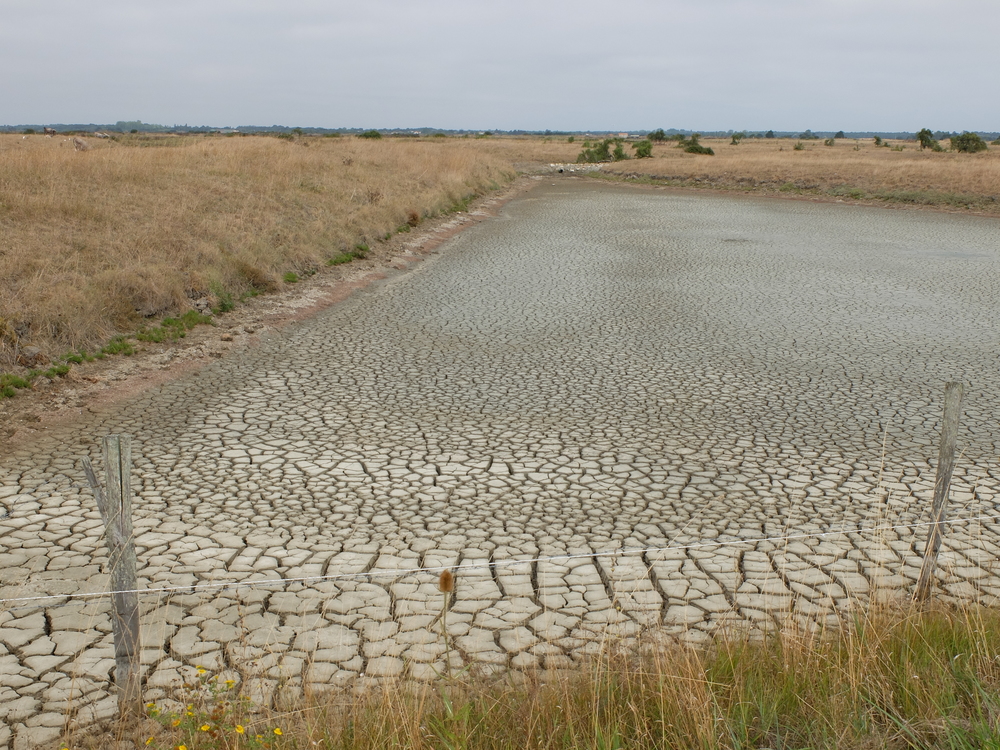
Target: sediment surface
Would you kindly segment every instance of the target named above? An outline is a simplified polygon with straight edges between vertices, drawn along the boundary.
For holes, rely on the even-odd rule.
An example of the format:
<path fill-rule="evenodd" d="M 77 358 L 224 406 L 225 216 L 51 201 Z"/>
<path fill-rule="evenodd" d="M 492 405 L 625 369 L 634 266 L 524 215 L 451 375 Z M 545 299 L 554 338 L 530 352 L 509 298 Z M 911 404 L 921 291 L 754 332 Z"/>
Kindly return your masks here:
<path fill-rule="evenodd" d="M 707 640 L 721 629 L 823 625 L 857 601 L 912 591 L 926 535 L 945 381 L 967 383 L 950 514 L 950 524 L 935 596 L 991 602 L 1000 594 L 996 404 L 1000 395 L 1000 258 L 997 220 L 826 204 L 680 194 L 546 178 L 539 187 L 443 246 L 441 255 L 243 351 L 0 460 L 0 573 L 3 579 L 0 619 L 0 741 L 38 742 L 56 737 L 70 714 L 83 723 L 114 713 L 109 601 L 70 597 L 108 589 L 101 521 L 80 467 L 80 455 L 99 457 L 100 436 L 122 431 L 134 435 L 135 524 L 143 609 L 143 660 L 147 700 L 162 700 L 196 666 L 233 675 L 257 701 L 290 691 L 405 675 L 427 680 L 444 670 L 436 571 L 412 570 L 458 564 L 457 587 L 447 618 L 457 660 L 497 668 L 560 668 L 608 641 L 651 631 L 689 641 Z M 239 581 L 231 588 L 160 589 Z"/>

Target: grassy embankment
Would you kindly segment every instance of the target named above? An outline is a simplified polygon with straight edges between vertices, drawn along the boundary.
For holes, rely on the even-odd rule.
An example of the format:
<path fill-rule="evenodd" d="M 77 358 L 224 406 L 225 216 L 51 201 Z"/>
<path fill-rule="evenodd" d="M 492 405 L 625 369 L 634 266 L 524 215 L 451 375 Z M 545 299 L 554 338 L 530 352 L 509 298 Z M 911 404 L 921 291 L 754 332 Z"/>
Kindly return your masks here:
<path fill-rule="evenodd" d="M 836 140 L 834 146 L 825 146 L 823 141 L 798 141 L 786 139 L 754 139 L 731 145 L 729 140 L 703 139 L 701 143 L 714 149 L 715 156 L 687 154 L 672 142 L 655 145 L 651 159 L 631 160 L 605 165 L 602 174 L 664 185 L 832 197 L 842 199 L 967 209 L 1000 215 L 1000 147 L 992 146 L 988 151 L 975 154 L 921 151 L 915 142 L 887 141 L 886 147 L 875 147 L 872 141 Z M 796 143 L 801 143 L 801 150 L 795 150 Z"/>
<path fill-rule="evenodd" d="M 755 643 L 742 638 L 721 639 L 709 650 L 675 646 L 646 647 L 641 655 L 616 653 L 614 644 L 605 644 L 604 654 L 578 669 L 559 673 L 509 674 L 477 679 L 464 674 L 424 686 L 397 684 L 359 696 L 344 692 L 309 696 L 304 702 L 262 715 L 244 702 L 227 698 L 240 690 L 204 673 L 180 704 L 149 706 L 153 719 L 135 731 L 138 744 L 156 748 L 340 748 L 347 750 L 398 748 L 492 750 L 596 750 L 660 748 L 1000 748 L 1000 614 L 994 610 L 879 610 L 847 621 L 838 633 L 811 636 L 788 631 Z M 95 747 L 95 739 L 77 735 L 63 746 L 74 748 Z"/>

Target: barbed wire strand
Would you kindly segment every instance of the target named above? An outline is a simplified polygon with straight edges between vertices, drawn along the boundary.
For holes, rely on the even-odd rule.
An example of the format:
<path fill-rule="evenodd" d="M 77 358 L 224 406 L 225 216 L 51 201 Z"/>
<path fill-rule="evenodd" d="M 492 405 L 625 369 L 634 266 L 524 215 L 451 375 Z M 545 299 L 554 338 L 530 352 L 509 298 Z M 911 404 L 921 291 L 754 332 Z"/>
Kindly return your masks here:
<path fill-rule="evenodd" d="M 606 551 L 490 561 L 398 569 L 385 569 L 311 576 L 202 583 L 139 589 L 17 597 L 0 599 L 0 604 L 50 601 L 57 600 L 90 600 L 130 593 L 145 595 L 261 587 L 299 583 L 380 578 L 397 578 L 424 573 L 439 574 L 447 569 L 458 575 L 462 571 L 485 568 L 501 568 L 546 562 L 633 556 L 661 552 L 723 547 L 818 538 L 856 533 L 880 532 L 931 526 L 936 521 L 926 521 L 885 526 L 842 528 L 838 530 L 792 534 L 772 537 L 706 541 L 674 546 L 623 548 Z M 1000 515 L 986 515 L 975 517 L 947 519 L 942 522 L 948 524 L 1000 519 Z M 8 608 L 7 612 L 15 609 L 38 608 L 38 604 Z M 58 606 L 67 606 L 73 602 L 63 601 Z"/>

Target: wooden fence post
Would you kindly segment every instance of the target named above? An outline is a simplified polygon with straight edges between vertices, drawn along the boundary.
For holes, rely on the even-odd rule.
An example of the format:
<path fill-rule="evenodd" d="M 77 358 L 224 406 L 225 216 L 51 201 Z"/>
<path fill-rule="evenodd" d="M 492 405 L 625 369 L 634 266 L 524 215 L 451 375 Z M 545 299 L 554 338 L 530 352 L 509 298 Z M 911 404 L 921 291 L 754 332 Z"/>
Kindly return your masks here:
<path fill-rule="evenodd" d="M 120 718 L 134 717 L 142 712 L 141 691 L 139 669 L 139 617 L 136 570 L 137 565 L 133 533 L 130 478 L 131 474 L 131 435 L 108 435 L 103 440 L 103 448 L 107 493 L 103 492 L 88 458 L 83 458 L 83 467 L 94 493 L 106 530 L 106 540 L 109 552 L 113 609 L 112 620 L 116 662 L 115 681 L 119 691 L 118 700 Z"/>
<path fill-rule="evenodd" d="M 943 422 L 934 490 L 932 513 L 932 523 L 930 527 L 922 565 L 916 589 L 913 597 L 915 601 L 924 601 L 930 596 L 936 563 L 942 541 L 951 479 L 955 461 L 957 434 L 964 388 L 962 382 L 948 382 L 946 386 Z"/>

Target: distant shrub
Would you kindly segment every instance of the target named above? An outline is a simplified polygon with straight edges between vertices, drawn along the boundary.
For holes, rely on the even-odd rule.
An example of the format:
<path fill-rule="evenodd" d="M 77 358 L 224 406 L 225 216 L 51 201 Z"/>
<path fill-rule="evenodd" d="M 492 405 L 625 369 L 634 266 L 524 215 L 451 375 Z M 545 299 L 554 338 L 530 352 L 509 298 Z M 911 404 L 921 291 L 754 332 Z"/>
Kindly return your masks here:
<path fill-rule="evenodd" d="M 990 142 L 991 145 L 995 145 L 1000 146 L 1000 137 L 998 137 L 998 138 Z"/>
<path fill-rule="evenodd" d="M 765 133 L 764 138 L 770 139 L 774 139 L 776 137 L 773 130 L 769 130 Z"/>
<path fill-rule="evenodd" d="M 974 153 L 987 150 L 988 146 L 977 133 L 971 132 L 964 132 L 962 135 L 954 136 L 950 139 L 952 150 L 964 153 Z"/>
<path fill-rule="evenodd" d="M 294 140 L 294 136 L 290 133 L 278 133 L 276 137 L 279 139 L 290 141 Z"/>
<path fill-rule="evenodd" d="M 740 132 L 738 133 L 733 133 L 731 139 L 730 145 L 738 145 L 746 136 L 746 132 Z"/>
<path fill-rule="evenodd" d="M 843 132 L 842 130 L 837 132 L 834 136 L 835 139 L 842 139 L 846 137 L 844 131 Z"/>
<path fill-rule="evenodd" d="M 630 157 L 625 153 L 623 142 L 619 140 L 616 145 L 612 153 L 612 158 L 616 161 L 626 160 Z"/>
<path fill-rule="evenodd" d="M 665 132 L 662 128 L 656 130 L 649 133 L 647 137 L 649 141 L 656 142 L 662 142 L 668 139 Z"/>
<path fill-rule="evenodd" d="M 799 151 L 803 150 L 805 149 L 804 145 L 801 141 L 797 141 L 794 147 L 794 150 Z"/>
<path fill-rule="evenodd" d="M 809 129 L 808 129 L 799 135 L 800 140 L 819 140 L 819 136 L 815 134 Z"/>
<path fill-rule="evenodd" d="M 635 152 L 635 156 L 637 159 L 644 158 L 652 158 L 652 141 L 648 140 L 642 140 L 632 145 Z"/>
<path fill-rule="evenodd" d="M 577 163 L 592 163 L 607 162 L 612 160 L 611 149 L 612 139 L 606 139 L 589 146 L 585 144 L 583 149 L 577 159 Z"/>
<path fill-rule="evenodd" d="M 375 140 L 380 139 L 384 136 L 377 130 L 373 129 L 358 134 L 359 139 L 360 138 L 370 139 Z"/>
<path fill-rule="evenodd" d="M 36 131 L 32 128 L 27 128 L 21 132 L 23 132 L 23 134 L 28 135 L 35 134 Z"/>
<path fill-rule="evenodd" d="M 694 133 L 688 138 L 681 137 L 678 142 L 678 148 L 682 149 L 687 153 L 709 155 L 714 155 L 714 150 L 709 147 L 706 147 L 699 143 L 700 134 Z"/>
<path fill-rule="evenodd" d="M 833 138 L 829 138 L 824 140 L 824 145 L 827 146 L 831 147 L 835 145 L 835 139 Z"/>
<path fill-rule="evenodd" d="M 573 136 L 569 136 L 567 140 L 568 143 L 574 143 L 575 141 L 575 137 Z"/>

